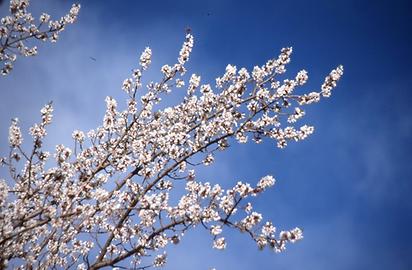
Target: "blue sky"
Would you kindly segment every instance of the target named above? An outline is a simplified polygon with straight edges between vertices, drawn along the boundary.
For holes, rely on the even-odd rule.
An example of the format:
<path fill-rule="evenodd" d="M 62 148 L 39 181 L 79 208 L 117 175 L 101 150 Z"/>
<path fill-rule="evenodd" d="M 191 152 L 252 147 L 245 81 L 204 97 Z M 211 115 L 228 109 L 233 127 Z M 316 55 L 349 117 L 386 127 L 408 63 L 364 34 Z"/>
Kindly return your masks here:
<path fill-rule="evenodd" d="M 217 165 L 201 172 L 205 180 L 229 185 L 237 180 L 252 182 L 267 174 L 273 174 L 278 181 L 276 186 L 256 201 L 256 209 L 272 220 L 280 230 L 298 226 L 304 229 L 304 240 L 288 247 L 286 253 L 276 254 L 268 250 L 259 251 L 246 235 L 228 233 L 228 249 L 223 252 L 212 250 L 210 238 L 200 229 L 191 233 L 170 254 L 168 269 L 265 269 L 411 269 L 412 236 L 409 231 L 412 225 L 412 203 L 409 196 L 412 190 L 412 114 L 410 107 L 412 99 L 411 32 L 412 18 L 409 13 L 412 7 L 408 1 L 201 1 L 80 1 L 82 8 L 78 23 L 68 27 L 57 44 L 41 46 L 39 56 L 29 59 L 19 59 L 12 74 L 0 79 L 0 150 L 6 154 L 9 119 L 19 117 L 25 130 L 39 118 L 38 111 L 48 100 L 54 100 L 55 122 L 50 132 L 48 147 L 61 143 L 71 144 L 70 135 L 74 129 L 91 130 L 103 117 L 105 96 L 110 95 L 122 100 L 121 82 L 136 65 L 141 51 L 148 45 L 153 49 L 153 67 L 148 75 L 155 79 L 161 65 L 175 61 L 184 37 L 185 28 L 190 27 L 195 37 L 195 46 L 189 65 L 190 71 L 201 74 L 205 81 L 211 81 L 222 73 L 228 63 L 249 68 L 277 55 L 282 47 L 293 46 L 294 52 L 288 73 L 291 77 L 302 67 L 309 71 L 308 91 L 318 88 L 329 71 L 340 63 L 345 66 L 345 75 L 331 98 L 309 108 L 303 122 L 315 125 L 315 134 L 304 142 L 292 144 L 284 150 L 277 149 L 273 142 L 235 147 L 217 158 Z M 34 12 L 42 10 L 61 16 L 70 6 L 72 1 L 48 1 L 31 1 Z M 6 12 L 4 3 L 0 8 L 0 16 Z"/>

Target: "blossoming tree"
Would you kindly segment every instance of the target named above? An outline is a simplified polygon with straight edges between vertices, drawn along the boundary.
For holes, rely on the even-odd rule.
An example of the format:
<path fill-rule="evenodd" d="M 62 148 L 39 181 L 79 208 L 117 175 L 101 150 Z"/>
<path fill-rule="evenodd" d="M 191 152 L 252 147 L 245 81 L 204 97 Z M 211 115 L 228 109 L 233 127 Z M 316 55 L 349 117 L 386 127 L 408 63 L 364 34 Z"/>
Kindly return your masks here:
<path fill-rule="evenodd" d="M 27 43 L 34 39 L 46 41 L 56 42 L 59 38 L 59 34 L 65 29 L 66 25 L 71 24 L 75 22 L 80 9 L 80 5 L 73 5 L 68 14 L 58 20 L 52 20 L 49 14 L 43 13 L 40 17 L 37 23 L 31 13 L 27 12 L 27 8 L 29 5 L 29 0 L 10 0 L 10 9 L 11 15 L 5 17 L 1 19 L 0 30 L 0 72 L 3 76 L 9 74 L 13 68 L 13 63 L 17 60 L 17 55 L 28 56 L 34 56 L 38 54 L 37 46 L 27 47 Z"/>
<path fill-rule="evenodd" d="M 287 242 L 294 242 L 302 238 L 302 231 L 298 228 L 277 233 L 274 225 L 254 210 L 249 198 L 260 194 L 275 184 L 273 176 L 264 176 L 253 184 L 240 182 L 225 191 L 218 183 L 201 182 L 196 176 L 196 166 L 210 166 L 217 151 L 227 151 L 231 142 L 245 143 L 252 141 L 259 143 L 265 138 L 274 140 L 281 149 L 290 141 L 301 141 L 313 132 L 313 127 L 306 125 L 295 127 L 297 122 L 304 114 L 303 106 L 319 102 L 322 97 L 328 97 L 343 73 L 342 66 L 336 67 L 325 79 L 320 91 L 303 94 L 294 94 L 295 88 L 303 86 L 309 77 L 304 69 L 291 79 L 279 81 L 278 77 L 285 72 L 293 48 L 283 48 L 279 56 L 251 70 L 228 65 L 223 75 L 213 84 L 202 83 L 199 75 L 191 74 L 187 80 L 185 65 L 189 58 L 194 42 L 193 35 L 187 34 L 176 63 L 161 67 L 161 79 L 143 84 L 142 77 L 151 64 L 151 50 L 147 47 L 140 57 L 139 65 L 123 83 L 122 87 L 127 97 L 125 109 L 119 109 L 117 101 L 111 97 L 106 98 L 106 111 L 101 125 L 86 133 L 76 130 L 72 135 L 75 145 L 73 149 L 59 144 L 52 154 L 41 147 L 47 135 L 46 127 L 52 123 L 53 104 L 46 104 L 41 111 L 41 121 L 30 128 L 32 147 L 25 151 L 22 146 L 23 136 L 16 118 L 12 121 L 9 131 L 10 152 L 8 156 L 1 159 L 2 166 L 9 169 L 9 179 L 0 179 L 0 267 L 15 266 L 29 269 L 61 268 L 95 269 L 119 266 L 134 269 L 165 266 L 167 245 L 179 243 L 185 232 L 196 227 L 210 231 L 213 249 L 225 249 L 227 244 L 224 235 L 225 230 L 232 229 L 247 233 L 260 249 L 268 247 L 277 252 L 283 251 Z M 30 30 L 31 16 L 26 11 L 28 1 L 11 0 L 12 17 L 3 18 L 1 27 L 1 60 L 4 65 L 3 73 L 7 74 L 14 59 L 13 46 L 18 46 L 21 55 L 31 55 L 22 42 L 27 39 L 45 37 L 51 38 L 76 18 L 79 6 L 75 5 L 67 16 L 58 22 L 52 22 L 46 31 Z M 176 88 L 186 92 L 182 102 L 172 107 L 156 109 L 162 98 Z M 41 24 L 48 21 L 48 15 L 42 15 Z M 174 192 L 182 186 L 186 189 Z"/>

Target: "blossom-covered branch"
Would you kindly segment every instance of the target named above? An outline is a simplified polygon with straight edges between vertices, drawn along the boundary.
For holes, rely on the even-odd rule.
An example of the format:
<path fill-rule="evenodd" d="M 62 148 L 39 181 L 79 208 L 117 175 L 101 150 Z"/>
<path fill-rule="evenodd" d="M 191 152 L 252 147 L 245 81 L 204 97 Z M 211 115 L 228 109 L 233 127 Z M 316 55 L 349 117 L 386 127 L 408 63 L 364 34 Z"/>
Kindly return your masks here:
<path fill-rule="evenodd" d="M 9 132 L 10 155 L 2 159 L 2 164 L 10 170 L 10 179 L 0 181 L 0 263 L 4 266 L 14 263 L 26 267 L 46 268 L 55 267 L 90 269 L 120 266 L 135 269 L 164 266 L 167 258 L 166 247 L 171 244 L 178 244 L 187 231 L 196 227 L 208 230 L 211 235 L 213 248 L 225 249 L 228 244 L 224 236 L 225 230 L 232 229 L 247 233 L 260 249 L 268 247 L 277 252 L 283 251 L 287 242 L 294 242 L 302 238 L 302 231 L 298 228 L 278 232 L 274 225 L 254 209 L 249 199 L 260 194 L 275 184 L 275 179 L 270 175 L 262 177 L 254 184 L 239 181 L 232 188 L 224 189 L 219 185 L 201 181 L 196 175 L 196 166 L 208 166 L 216 160 L 216 152 L 229 150 L 231 143 L 260 142 L 264 139 L 274 140 L 279 148 L 285 148 L 290 141 L 301 141 L 314 132 L 312 127 L 307 125 L 295 126 L 305 113 L 302 107 L 317 102 L 323 97 L 328 97 L 343 73 L 342 66 L 336 67 L 326 78 L 319 91 L 306 94 L 295 93 L 297 88 L 304 85 L 309 77 L 304 69 L 291 79 L 279 80 L 291 58 L 292 48 L 282 48 L 280 55 L 249 71 L 229 64 L 223 75 L 213 84 L 201 83 L 201 77 L 193 73 L 188 77 L 185 65 L 192 51 L 194 40 L 192 34 L 187 34 L 176 63 L 161 67 L 161 79 L 144 84 L 142 79 L 151 62 L 152 51 L 147 47 L 139 58 L 140 65 L 121 85 L 127 96 L 125 109 L 121 110 L 113 97 L 106 97 L 106 109 L 102 125 L 86 133 L 77 130 L 73 132 L 74 149 L 59 144 L 53 154 L 41 148 L 47 133 L 46 127 L 52 122 L 52 104 L 47 104 L 41 111 L 41 122 L 30 129 L 34 145 L 28 153 L 22 149 L 23 138 L 17 119 L 13 120 Z M 186 91 L 183 100 L 174 107 L 161 107 L 161 100 L 173 91 Z"/>
<path fill-rule="evenodd" d="M 17 60 L 17 55 L 26 56 L 33 56 L 38 54 L 37 46 L 30 46 L 28 45 L 30 41 L 35 39 L 43 41 L 48 41 L 55 42 L 59 39 L 59 34 L 65 29 L 66 25 L 74 23 L 76 21 L 80 8 L 80 4 L 74 4 L 71 8 L 68 14 L 55 21 L 50 19 L 50 14 L 42 13 L 37 23 L 32 14 L 27 11 L 30 1 L 28 0 L 10 0 L 10 13 L 12 14 L 1 19 L 0 30 L 0 72 L 3 76 L 9 74 L 13 68 L 13 63 Z"/>

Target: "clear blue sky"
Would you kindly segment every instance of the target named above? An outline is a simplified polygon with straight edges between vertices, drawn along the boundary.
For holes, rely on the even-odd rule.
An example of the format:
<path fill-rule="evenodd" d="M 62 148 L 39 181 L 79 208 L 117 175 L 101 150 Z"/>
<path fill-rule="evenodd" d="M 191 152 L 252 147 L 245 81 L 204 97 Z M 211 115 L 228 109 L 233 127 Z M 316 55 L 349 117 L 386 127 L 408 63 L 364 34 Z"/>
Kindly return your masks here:
<path fill-rule="evenodd" d="M 122 100 L 121 83 L 135 65 L 141 50 L 147 45 L 153 49 L 153 68 L 149 75 L 155 77 L 162 63 L 173 63 L 184 37 L 185 28 L 190 27 L 195 37 L 195 46 L 189 66 L 191 72 L 200 73 L 205 80 L 211 80 L 222 73 L 228 63 L 250 68 L 275 56 L 282 47 L 293 46 L 294 52 L 288 74 L 292 76 L 301 68 L 308 69 L 310 79 L 308 92 L 319 87 L 328 71 L 339 64 L 345 66 L 345 75 L 331 98 L 309 108 L 303 122 L 315 125 L 315 134 L 304 142 L 292 144 L 283 151 L 270 142 L 257 146 L 253 144 L 235 148 L 217 158 L 217 165 L 201 173 L 205 180 L 229 184 L 237 180 L 254 181 L 267 174 L 272 174 L 279 180 L 274 188 L 256 202 L 256 208 L 272 220 L 280 230 L 298 226 L 304 229 L 304 241 L 288 246 L 286 253 L 276 254 L 268 250 L 260 252 L 245 234 L 229 234 L 228 250 L 221 252 L 212 249 L 209 237 L 201 230 L 191 233 L 170 255 L 168 269 L 206 269 L 210 268 L 246 270 L 255 269 L 329 269 L 412 269 L 412 263 L 412 202 L 409 198 L 412 190 L 412 113 L 410 108 L 412 99 L 411 4 L 406 1 L 310 1 L 304 0 L 282 1 L 85 1 L 77 24 L 68 27 L 58 44 L 41 46 L 39 56 L 33 59 L 19 59 L 11 76 L 0 78 L 0 148 L 3 154 L 7 149 L 7 131 L 10 118 L 18 116 L 26 130 L 39 117 L 36 113 L 49 99 L 54 101 L 56 123 L 50 131 L 49 146 L 62 142 L 69 144 L 72 130 L 94 128 L 103 117 L 105 96 L 110 95 Z M 34 11 L 43 10 L 61 16 L 70 6 L 72 1 L 32 1 Z M 5 14 L 5 3 L 0 6 L 0 15 Z"/>

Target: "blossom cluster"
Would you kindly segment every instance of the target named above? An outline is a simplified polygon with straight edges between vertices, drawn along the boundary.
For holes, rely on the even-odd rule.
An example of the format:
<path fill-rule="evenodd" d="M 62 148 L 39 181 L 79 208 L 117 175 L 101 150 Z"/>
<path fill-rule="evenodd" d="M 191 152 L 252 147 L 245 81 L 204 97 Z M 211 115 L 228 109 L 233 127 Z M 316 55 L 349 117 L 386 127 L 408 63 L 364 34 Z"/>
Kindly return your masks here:
<path fill-rule="evenodd" d="M 9 131 L 10 155 L 0 161 L 9 169 L 10 179 L 0 181 L 0 267 L 19 264 L 23 267 L 96 269 L 118 266 L 126 261 L 131 268 L 140 269 L 164 266 L 167 261 L 166 247 L 178 244 L 187 231 L 194 228 L 203 228 L 209 231 L 212 239 L 211 247 L 220 250 L 230 246 L 225 237 L 225 231 L 232 229 L 247 233 L 260 249 L 269 248 L 277 252 L 283 251 L 287 245 L 302 238 L 302 230 L 298 228 L 278 232 L 277 228 L 252 206 L 251 199 L 275 185 L 275 178 L 267 174 L 253 184 L 238 180 L 232 188 L 224 189 L 220 185 L 202 181 L 196 174 L 197 166 L 207 166 L 218 160 L 218 152 L 229 150 L 232 142 L 245 143 L 252 141 L 259 144 L 263 139 L 273 140 L 278 147 L 283 148 L 291 141 L 301 141 L 313 132 L 313 127 L 307 125 L 295 126 L 305 114 L 301 106 L 319 101 L 321 97 L 328 97 L 343 73 L 343 68 L 339 67 L 328 74 L 320 92 L 298 95 L 295 90 L 306 83 L 308 76 L 306 71 L 301 71 L 292 79 L 279 80 L 279 75 L 284 74 L 292 52 L 291 48 L 282 49 L 279 56 L 249 70 L 228 64 L 223 75 L 216 79 L 216 84 L 202 83 L 201 76 L 192 73 L 187 79 L 185 64 L 189 60 L 194 42 L 193 35 L 187 34 L 176 64 L 162 66 L 160 80 L 143 83 L 142 78 L 150 67 L 152 51 L 147 47 L 139 58 L 140 65 L 121 85 L 128 97 L 123 110 L 113 97 L 106 97 L 106 111 L 101 125 L 87 132 L 75 130 L 72 135 L 75 144 L 74 148 L 58 144 L 53 154 L 43 150 L 42 143 L 47 135 L 46 129 L 52 120 L 52 104 L 47 104 L 41 111 L 41 122 L 30 129 L 34 147 L 27 153 L 21 148 L 22 136 L 17 120 L 13 120 Z M 175 106 L 158 108 L 162 99 L 176 88 L 188 87 L 183 101 Z"/>
<path fill-rule="evenodd" d="M 76 21 L 80 8 L 80 4 L 73 4 L 68 14 L 62 17 L 58 20 L 52 20 L 50 15 L 45 13 L 41 14 L 38 20 L 35 19 L 32 14 L 27 11 L 30 1 L 28 0 L 10 0 L 10 15 L 6 16 L 0 20 L 0 72 L 3 76 L 9 74 L 13 68 L 13 64 L 16 60 L 18 55 L 25 56 L 35 56 L 38 52 L 37 46 L 29 46 L 30 40 L 36 39 L 38 40 L 55 42 L 59 39 L 59 34 L 65 29 L 66 25 L 74 23 Z"/>

